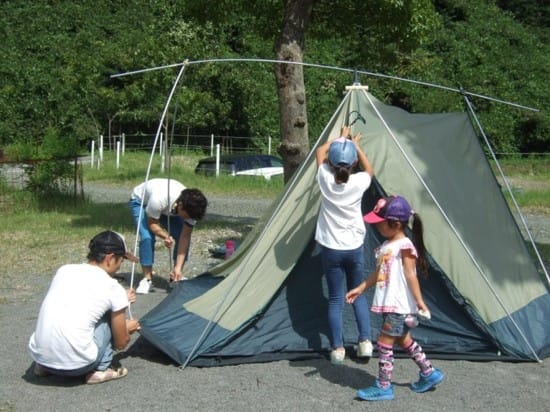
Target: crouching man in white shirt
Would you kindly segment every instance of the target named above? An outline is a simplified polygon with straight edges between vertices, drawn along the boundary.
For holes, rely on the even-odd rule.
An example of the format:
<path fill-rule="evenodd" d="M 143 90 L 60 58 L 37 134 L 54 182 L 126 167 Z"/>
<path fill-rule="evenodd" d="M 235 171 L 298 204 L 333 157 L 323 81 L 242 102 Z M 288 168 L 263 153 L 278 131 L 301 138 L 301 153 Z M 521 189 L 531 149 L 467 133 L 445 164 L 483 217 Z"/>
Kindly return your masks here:
<path fill-rule="evenodd" d="M 91 384 L 100 383 L 126 376 L 128 371 L 125 367 L 115 368 L 111 367 L 114 350 L 124 350 L 130 341 L 130 335 L 140 328 L 139 321 L 126 318 L 126 310 L 130 301 L 135 301 L 135 294 L 133 290 L 126 291 L 113 276 L 119 269 L 124 259 L 137 260 L 128 250 L 123 236 L 113 231 L 104 231 L 95 236 L 89 243 L 88 263 L 78 264 L 67 264 L 58 269 L 40 309 L 35 332 L 31 336 L 28 347 L 31 358 L 35 361 L 34 372 L 37 376 L 55 375 L 68 376 L 85 376 L 86 383 Z"/>

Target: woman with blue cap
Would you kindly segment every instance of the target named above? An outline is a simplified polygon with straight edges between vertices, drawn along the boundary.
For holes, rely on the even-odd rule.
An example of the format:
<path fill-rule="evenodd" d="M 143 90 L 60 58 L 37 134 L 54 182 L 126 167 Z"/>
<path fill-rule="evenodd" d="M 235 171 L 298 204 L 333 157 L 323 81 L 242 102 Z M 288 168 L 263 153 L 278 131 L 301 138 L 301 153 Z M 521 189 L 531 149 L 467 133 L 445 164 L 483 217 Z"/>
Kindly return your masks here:
<path fill-rule="evenodd" d="M 322 266 L 327 279 L 328 291 L 328 318 L 330 330 L 331 360 L 332 364 L 342 364 L 345 358 L 345 351 L 343 339 L 343 312 L 346 291 L 358 286 L 363 281 L 365 264 L 363 245 L 366 231 L 361 209 L 361 202 L 364 191 L 369 187 L 374 173 L 372 165 L 359 146 L 360 134 L 350 137 L 350 127 L 344 126 L 341 131 L 341 137 L 323 144 L 315 151 L 318 169 L 317 180 L 321 193 L 321 204 L 318 216 L 315 238 L 321 248 Z M 371 357 L 373 348 L 370 339 L 370 326 L 368 302 L 365 295 L 361 295 L 353 304 L 354 313 L 359 331 L 357 357 Z M 352 171 L 358 164 L 361 170 L 356 173 Z"/>

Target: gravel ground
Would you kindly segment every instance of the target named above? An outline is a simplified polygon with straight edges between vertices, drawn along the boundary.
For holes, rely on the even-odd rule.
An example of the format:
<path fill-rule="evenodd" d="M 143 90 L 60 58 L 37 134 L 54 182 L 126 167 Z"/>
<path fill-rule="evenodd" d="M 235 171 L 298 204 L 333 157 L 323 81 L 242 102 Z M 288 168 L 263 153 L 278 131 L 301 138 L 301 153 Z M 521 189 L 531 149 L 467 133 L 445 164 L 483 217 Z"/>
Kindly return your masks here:
<path fill-rule="evenodd" d="M 36 276 L 33 291 L 23 299 L 9 300 L 0 306 L 0 411 L 67 411 L 156 410 L 209 411 L 219 410 L 238 411 L 343 411 L 370 410 L 479 411 L 547 411 L 550 407 L 550 393 L 547 388 L 550 380 L 550 368 L 547 361 L 540 363 L 480 362 L 435 360 L 434 364 L 446 373 L 446 379 L 437 389 L 424 394 L 414 394 L 406 386 L 417 377 L 414 363 L 407 359 L 396 359 L 394 372 L 396 401 L 369 404 L 355 399 L 356 389 L 372 384 L 377 370 L 376 358 L 365 364 L 347 358 L 343 366 L 334 366 L 326 359 L 303 361 L 283 361 L 267 363 L 209 368 L 188 367 L 183 371 L 138 335 L 133 336 L 131 346 L 116 359 L 131 371 L 126 378 L 102 385 L 88 386 L 79 381 L 53 377 L 37 378 L 33 376 L 30 359 L 26 352 L 27 341 L 35 326 L 37 313 L 51 276 Z M 207 221 L 226 222 L 227 226 L 194 234 L 192 258 L 187 267 L 191 275 L 202 272 L 220 261 L 211 258 L 208 249 L 224 238 L 242 236 L 269 205 L 270 201 L 243 199 L 236 196 L 230 199 L 211 197 Z M 166 296 L 166 290 L 157 287 L 151 294 L 139 297 L 131 310 L 136 319 L 145 314 Z M 526 216 L 537 242 L 550 243 L 550 221 L 548 217 Z M 117 189 L 86 187 L 93 199 L 109 198 L 117 202 L 126 200 L 128 194 Z M 128 278 L 128 267 L 123 267 L 123 275 Z"/>

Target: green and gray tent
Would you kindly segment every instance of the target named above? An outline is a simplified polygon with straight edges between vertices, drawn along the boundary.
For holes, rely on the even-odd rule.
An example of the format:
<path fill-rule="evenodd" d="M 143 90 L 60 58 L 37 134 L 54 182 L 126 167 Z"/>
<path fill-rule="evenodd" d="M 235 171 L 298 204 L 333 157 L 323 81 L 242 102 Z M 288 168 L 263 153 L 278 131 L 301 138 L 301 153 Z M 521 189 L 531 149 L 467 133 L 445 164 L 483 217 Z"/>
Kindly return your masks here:
<path fill-rule="evenodd" d="M 424 296 L 433 316 L 414 330 L 414 336 L 432 357 L 456 357 L 464 359 L 491 359 L 540 360 L 550 354 L 550 295 L 544 274 L 532 258 L 485 155 L 468 113 L 412 114 L 379 101 L 358 84 L 351 86 L 316 144 L 338 136 L 343 123 L 353 124 L 352 131 L 362 133 L 361 146 L 374 164 L 376 179 L 363 198 L 364 211 L 370 210 L 379 197 L 386 194 L 399 194 L 407 198 L 424 223 L 424 237 L 431 261 L 430 276 L 420 280 Z M 209 273 L 179 284 L 160 304 L 141 319 L 141 335 L 179 364 L 200 366 L 312 357 L 326 354 L 329 349 L 326 286 L 313 237 L 320 200 L 316 179 L 315 155 L 313 149 L 273 207 L 259 222 L 230 260 L 216 267 Z M 368 271 L 374 270 L 373 250 L 382 240 L 369 226 L 365 241 Z M 345 343 L 350 346 L 357 342 L 357 333 L 351 310 L 347 307 L 345 317 Z M 372 339 L 376 340 L 380 318 L 371 314 Z"/>

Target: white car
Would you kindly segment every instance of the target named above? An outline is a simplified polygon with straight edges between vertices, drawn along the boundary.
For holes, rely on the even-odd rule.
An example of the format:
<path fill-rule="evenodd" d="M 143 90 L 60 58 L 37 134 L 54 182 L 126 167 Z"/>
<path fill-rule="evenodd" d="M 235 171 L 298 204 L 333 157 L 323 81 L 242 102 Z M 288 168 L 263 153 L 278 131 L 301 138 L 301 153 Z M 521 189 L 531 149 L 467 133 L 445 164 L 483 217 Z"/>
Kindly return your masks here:
<path fill-rule="evenodd" d="M 262 176 L 269 180 L 272 176 L 283 175 L 283 163 L 281 159 L 275 156 L 260 154 L 248 154 L 244 155 L 228 155 L 220 156 L 219 163 L 219 175 L 247 176 Z M 199 161 L 195 169 L 195 173 L 199 173 L 211 176 L 216 176 L 216 157 L 209 157 Z"/>

